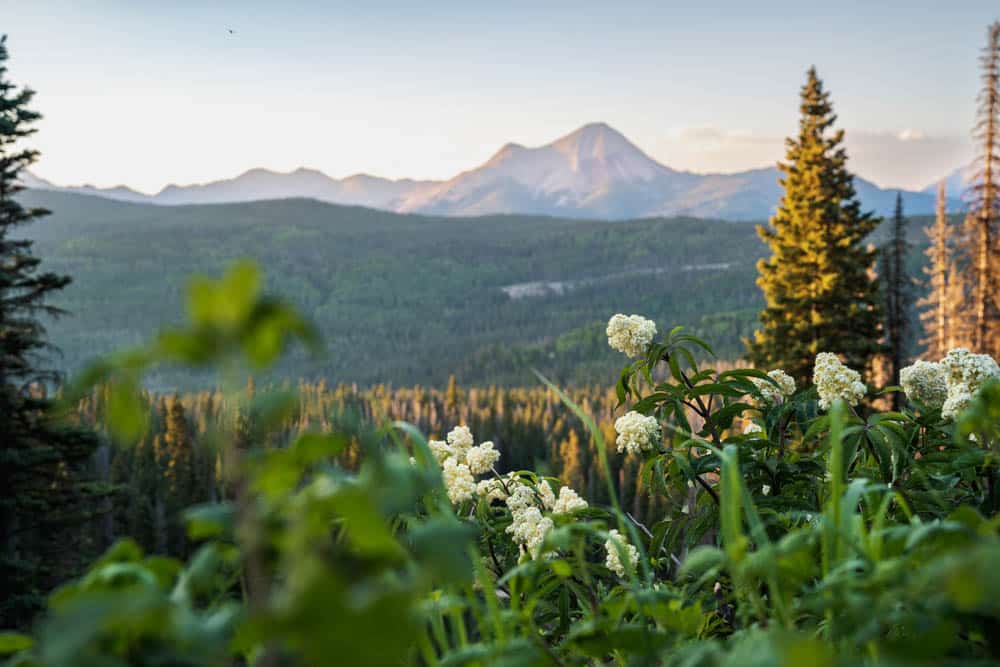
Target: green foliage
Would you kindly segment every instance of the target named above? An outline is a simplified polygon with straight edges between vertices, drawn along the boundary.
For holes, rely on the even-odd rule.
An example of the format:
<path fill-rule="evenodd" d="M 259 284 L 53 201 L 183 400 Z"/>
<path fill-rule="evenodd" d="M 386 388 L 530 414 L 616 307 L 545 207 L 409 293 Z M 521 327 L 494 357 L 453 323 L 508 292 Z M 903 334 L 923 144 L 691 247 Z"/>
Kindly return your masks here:
<path fill-rule="evenodd" d="M 758 262 L 759 282 L 767 304 L 760 317 L 762 325 L 749 346 L 750 356 L 757 365 L 781 367 L 802 383 L 810 376 L 812 361 L 818 352 L 835 351 L 844 355 L 849 366 L 866 370 L 879 347 L 882 314 L 877 282 L 870 274 L 877 252 L 862 245 L 881 221 L 870 213 L 862 213 L 847 164 L 843 130 L 831 131 L 836 118 L 828 95 L 813 68 L 801 92 L 799 136 L 788 140 L 787 162 L 780 165 L 785 191 L 776 215 L 758 232 L 773 254 Z"/>
<path fill-rule="evenodd" d="M 255 397 L 251 428 L 219 435 L 227 456 L 228 500 L 196 507 L 187 514 L 190 540 L 200 543 L 186 563 L 144 554 L 133 541 L 120 541 L 85 576 L 53 593 L 48 616 L 33 637 L 4 637 L 11 665 L 178 664 L 314 665 L 338 663 L 345 655 L 358 665 L 573 665 L 596 664 L 735 665 L 982 664 L 1000 659 L 1000 578 L 991 564 L 1000 554 L 994 479 L 1000 397 L 996 383 L 986 385 L 957 425 L 914 402 L 899 412 L 859 414 L 838 401 L 823 415 L 811 387 L 789 395 L 762 390 L 778 383 L 759 369 L 707 369 L 698 361 L 712 349 L 676 328 L 622 370 L 615 394 L 622 405 L 656 418 L 666 436 L 643 449 L 637 471 L 643 489 L 668 501 L 649 527 L 619 506 L 610 450 L 599 423 L 565 393 L 548 384 L 590 431 L 611 504 L 545 514 L 551 523 L 534 552 L 512 540 L 515 488 L 545 509 L 542 487 L 554 481 L 525 470 L 494 477 L 503 493 L 450 501 L 436 453 L 416 427 L 401 421 L 375 426 L 344 411 L 326 430 L 304 432 L 285 446 L 266 446 L 268 429 L 285 423 L 293 401 Z M 170 361 L 231 367 L 238 358 L 251 365 L 254 357 L 243 344 L 257 326 L 275 326 L 281 346 L 310 329 L 289 310 L 275 322 L 253 319 L 259 296 L 223 329 L 213 328 L 209 355 L 180 356 L 157 343 L 103 364 L 92 377 L 108 379 Z M 195 316 L 177 336 L 200 338 L 202 318 Z M 196 283 L 195 291 L 222 289 L 223 281 Z M 744 433 L 742 426 L 752 420 L 761 430 Z M 349 464 L 343 458 L 353 447 L 358 458 Z"/>
<path fill-rule="evenodd" d="M 897 193 L 896 208 L 891 224 L 890 237 L 880 250 L 879 259 L 879 270 L 885 315 L 884 330 L 888 364 L 887 381 L 890 385 L 899 385 L 899 373 L 908 357 L 907 352 L 913 340 L 912 314 L 914 303 L 914 282 L 906 264 L 911 249 L 907 237 L 907 220 L 904 216 L 901 194 Z M 899 409 L 901 394 L 893 394 L 893 409 Z"/>

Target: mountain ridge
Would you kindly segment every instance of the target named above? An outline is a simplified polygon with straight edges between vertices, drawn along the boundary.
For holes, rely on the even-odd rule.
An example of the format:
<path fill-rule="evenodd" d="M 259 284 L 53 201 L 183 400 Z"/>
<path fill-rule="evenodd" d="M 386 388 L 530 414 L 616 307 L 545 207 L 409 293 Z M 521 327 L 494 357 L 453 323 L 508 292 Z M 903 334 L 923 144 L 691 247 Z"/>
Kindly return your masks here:
<path fill-rule="evenodd" d="M 388 179 L 360 172 L 337 180 L 316 169 L 301 167 L 286 173 L 263 168 L 250 169 L 232 178 L 191 185 L 170 184 L 151 196 L 124 186 L 98 188 L 89 185 L 61 187 L 29 174 L 23 181 L 26 187 L 90 194 L 120 201 L 166 205 L 229 203 L 301 197 L 337 204 L 354 205 L 397 212 L 460 217 L 496 214 L 517 214 L 617 220 L 651 217 L 687 216 L 733 220 L 762 220 L 772 214 L 780 198 L 779 171 L 773 166 L 726 174 L 705 174 L 676 170 L 655 160 L 616 129 L 601 121 L 587 124 L 543 146 L 529 147 L 508 141 L 485 162 L 445 180 Z M 857 175 L 854 182 L 864 208 L 882 215 L 892 214 L 897 190 L 881 188 Z M 928 214 L 934 211 L 934 191 L 930 188 L 923 191 L 900 190 L 907 214 Z M 959 209 L 962 204 L 957 197 L 949 197 L 949 209 Z"/>

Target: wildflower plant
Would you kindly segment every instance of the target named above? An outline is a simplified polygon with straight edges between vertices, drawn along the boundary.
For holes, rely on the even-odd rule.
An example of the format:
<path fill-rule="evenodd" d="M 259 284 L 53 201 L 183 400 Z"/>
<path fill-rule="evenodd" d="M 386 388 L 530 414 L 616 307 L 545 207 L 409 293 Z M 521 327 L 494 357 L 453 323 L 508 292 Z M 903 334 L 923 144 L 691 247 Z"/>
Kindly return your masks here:
<path fill-rule="evenodd" d="M 629 358 L 615 386 L 619 402 L 614 444 L 606 442 L 594 419 L 545 378 L 541 379 L 590 430 L 609 505 L 597 506 L 556 480 L 529 470 L 504 470 L 503 443 L 477 442 L 470 429 L 458 424 L 441 440 L 428 439 L 409 423 L 372 424 L 340 414 L 328 431 L 305 433 L 287 447 L 265 446 L 267 426 L 297 403 L 273 396 L 259 406 L 255 440 L 228 462 L 233 496 L 189 511 L 190 535 L 202 545 L 187 564 L 142 553 L 128 540 L 116 545 L 90 572 L 53 594 L 48 616 L 34 636 L 0 634 L 0 649 L 13 665 L 167 664 L 264 666 L 338 664 L 348 656 L 352 665 L 588 665 L 986 664 L 1000 659 L 995 630 L 1000 622 L 1000 575 L 992 565 L 1000 556 L 996 466 L 1000 395 L 989 361 L 957 353 L 937 367 L 917 366 L 902 379 L 911 403 L 901 412 L 876 412 L 863 401 L 870 392 L 834 355 L 819 355 L 815 387 L 796 387 L 780 369 L 716 370 L 701 364 L 712 348 L 675 328 L 657 341 L 653 323 L 638 316 L 615 316 L 608 325 L 609 343 Z M 256 293 L 235 318 L 172 332 L 163 343 L 103 363 L 85 382 L 117 381 L 116 433 L 127 438 L 142 428 L 140 397 L 132 394 L 146 369 L 158 363 L 194 363 L 231 370 L 233 358 L 264 359 L 310 330 L 293 312 L 271 302 L 263 315 Z M 662 508 L 647 525 L 619 505 L 610 461 L 615 455 L 634 463 L 642 487 Z M 955 418 L 942 415 L 941 377 L 946 372 L 971 395 Z M 359 465 L 346 466 L 341 457 L 347 447 L 359 448 Z M 199 287 L 206 294 L 226 290 L 226 279 Z M 268 355 L 259 354 L 253 341 L 266 341 Z"/>

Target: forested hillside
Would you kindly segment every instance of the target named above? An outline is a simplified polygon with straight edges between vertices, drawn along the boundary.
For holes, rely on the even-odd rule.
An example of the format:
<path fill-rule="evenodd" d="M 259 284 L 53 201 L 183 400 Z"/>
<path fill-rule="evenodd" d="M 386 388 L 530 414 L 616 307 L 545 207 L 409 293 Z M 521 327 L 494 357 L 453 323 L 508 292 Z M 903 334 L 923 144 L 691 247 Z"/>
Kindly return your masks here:
<path fill-rule="evenodd" d="M 22 194 L 25 205 L 50 207 L 55 213 L 27 230 L 50 269 L 72 275 L 75 280 L 56 301 L 70 313 L 49 325 L 50 340 L 63 352 L 58 363 L 66 370 L 78 369 L 87 359 L 141 341 L 183 310 L 184 288 L 191 273 L 217 274 L 234 257 L 255 257 L 268 275 L 268 289 L 286 296 L 315 321 L 328 345 L 324 358 L 291 357 L 275 371 L 278 376 L 344 382 L 443 385 L 452 373 L 464 384 L 534 384 L 529 367 L 539 368 L 562 383 L 604 382 L 621 364 L 605 344 L 604 326 L 613 312 L 643 312 L 662 322 L 683 324 L 716 343 L 720 356 L 734 358 L 743 353 L 741 339 L 751 332 L 761 303 L 754 264 L 763 251 L 752 225 L 695 219 L 660 219 L 612 223 L 515 216 L 493 216 L 465 219 L 410 216 L 303 200 L 173 207 L 131 204 L 74 194 L 29 191 Z M 154 389 L 189 388 L 197 378 L 154 377 Z"/>

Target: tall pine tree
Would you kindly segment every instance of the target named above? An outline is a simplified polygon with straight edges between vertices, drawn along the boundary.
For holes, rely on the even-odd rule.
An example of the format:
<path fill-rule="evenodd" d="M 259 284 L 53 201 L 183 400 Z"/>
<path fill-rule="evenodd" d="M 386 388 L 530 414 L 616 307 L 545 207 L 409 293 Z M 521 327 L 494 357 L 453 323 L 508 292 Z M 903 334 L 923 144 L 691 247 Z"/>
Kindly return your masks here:
<path fill-rule="evenodd" d="M 871 213 L 862 213 L 847 164 L 843 130 L 832 129 L 836 120 L 831 101 L 814 68 L 810 68 L 801 93 L 799 135 L 787 140 L 786 162 L 779 164 L 785 191 L 776 214 L 757 231 L 772 251 L 771 257 L 758 261 L 759 281 L 767 303 L 760 317 L 762 325 L 749 345 L 749 356 L 758 367 L 781 367 L 802 383 L 808 381 L 816 353 L 826 351 L 840 353 L 851 367 L 866 369 L 879 349 L 882 314 L 877 279 L 870 275 L 877 252 L 864 246 L 864 241 L 881 221 Z"/>
<path fill-rule="evenodd" d="M 897 193 L 895 208 L 889 239 L 880 252 L 880 276 L 884 285 L 885 339 L 888 365 L 886 369 L 888 383 L 899 385 L 899 372 L 905 363 L 911 327 L 910 312 L 913 304 L 912 281 L 906 269 L 906 257 L 910 248 L 906 238 L 906 222 L 901 194 Z M 898 392 L 892 395 L 894 408 L 899 409 L 902 397 Z"/>
<path fill-rule="evenodd" d="M 47 214 L 46 210 L 22 207 L 14 198 L 22 189 L 18 184 L 19 173 L 37 159 L 38 153 L 20 144 L 35 131 L 31 125 L 41 117 L 29 108 L 34 92 L 15 86 L 7 77 L 6 37 L 0 37 L 0 489 L 0 609 L 0 627 L 22 627 L 28 624 L 50 588 L 72 572 L 81 555 L 80 526 L 90 506 L 78 478 L 97 443 L 93 435 L 60 425 L 50 415 L 50 403 L 44 396 L 44 387 L 58 378 L 42 366 L 47 348 L 42 318 L 59 313 L 45 300 L 69 283 L 69 277 L 39 271 L 40 260 L 32 255 L 32 242 L 14 234 L 17 229 Z"/>
<path fill-rule="evenodd" d="M 988 27 L 986 44 L 981 57 L 983 87 L 979 96 L 978 117 L 973 134 L 981 149 L 976 161 L 976 167 L 971 188 L 970 214 L 967 218 L 967 252 L 971 279 L 972 313 L 974 320 L 972 343 L 974 351 L 1000 356 L 1000 305 L 997 294 L 999 288 L 1000 256 L 997 245 L 1000 238 L 1000 21 Z"/>

